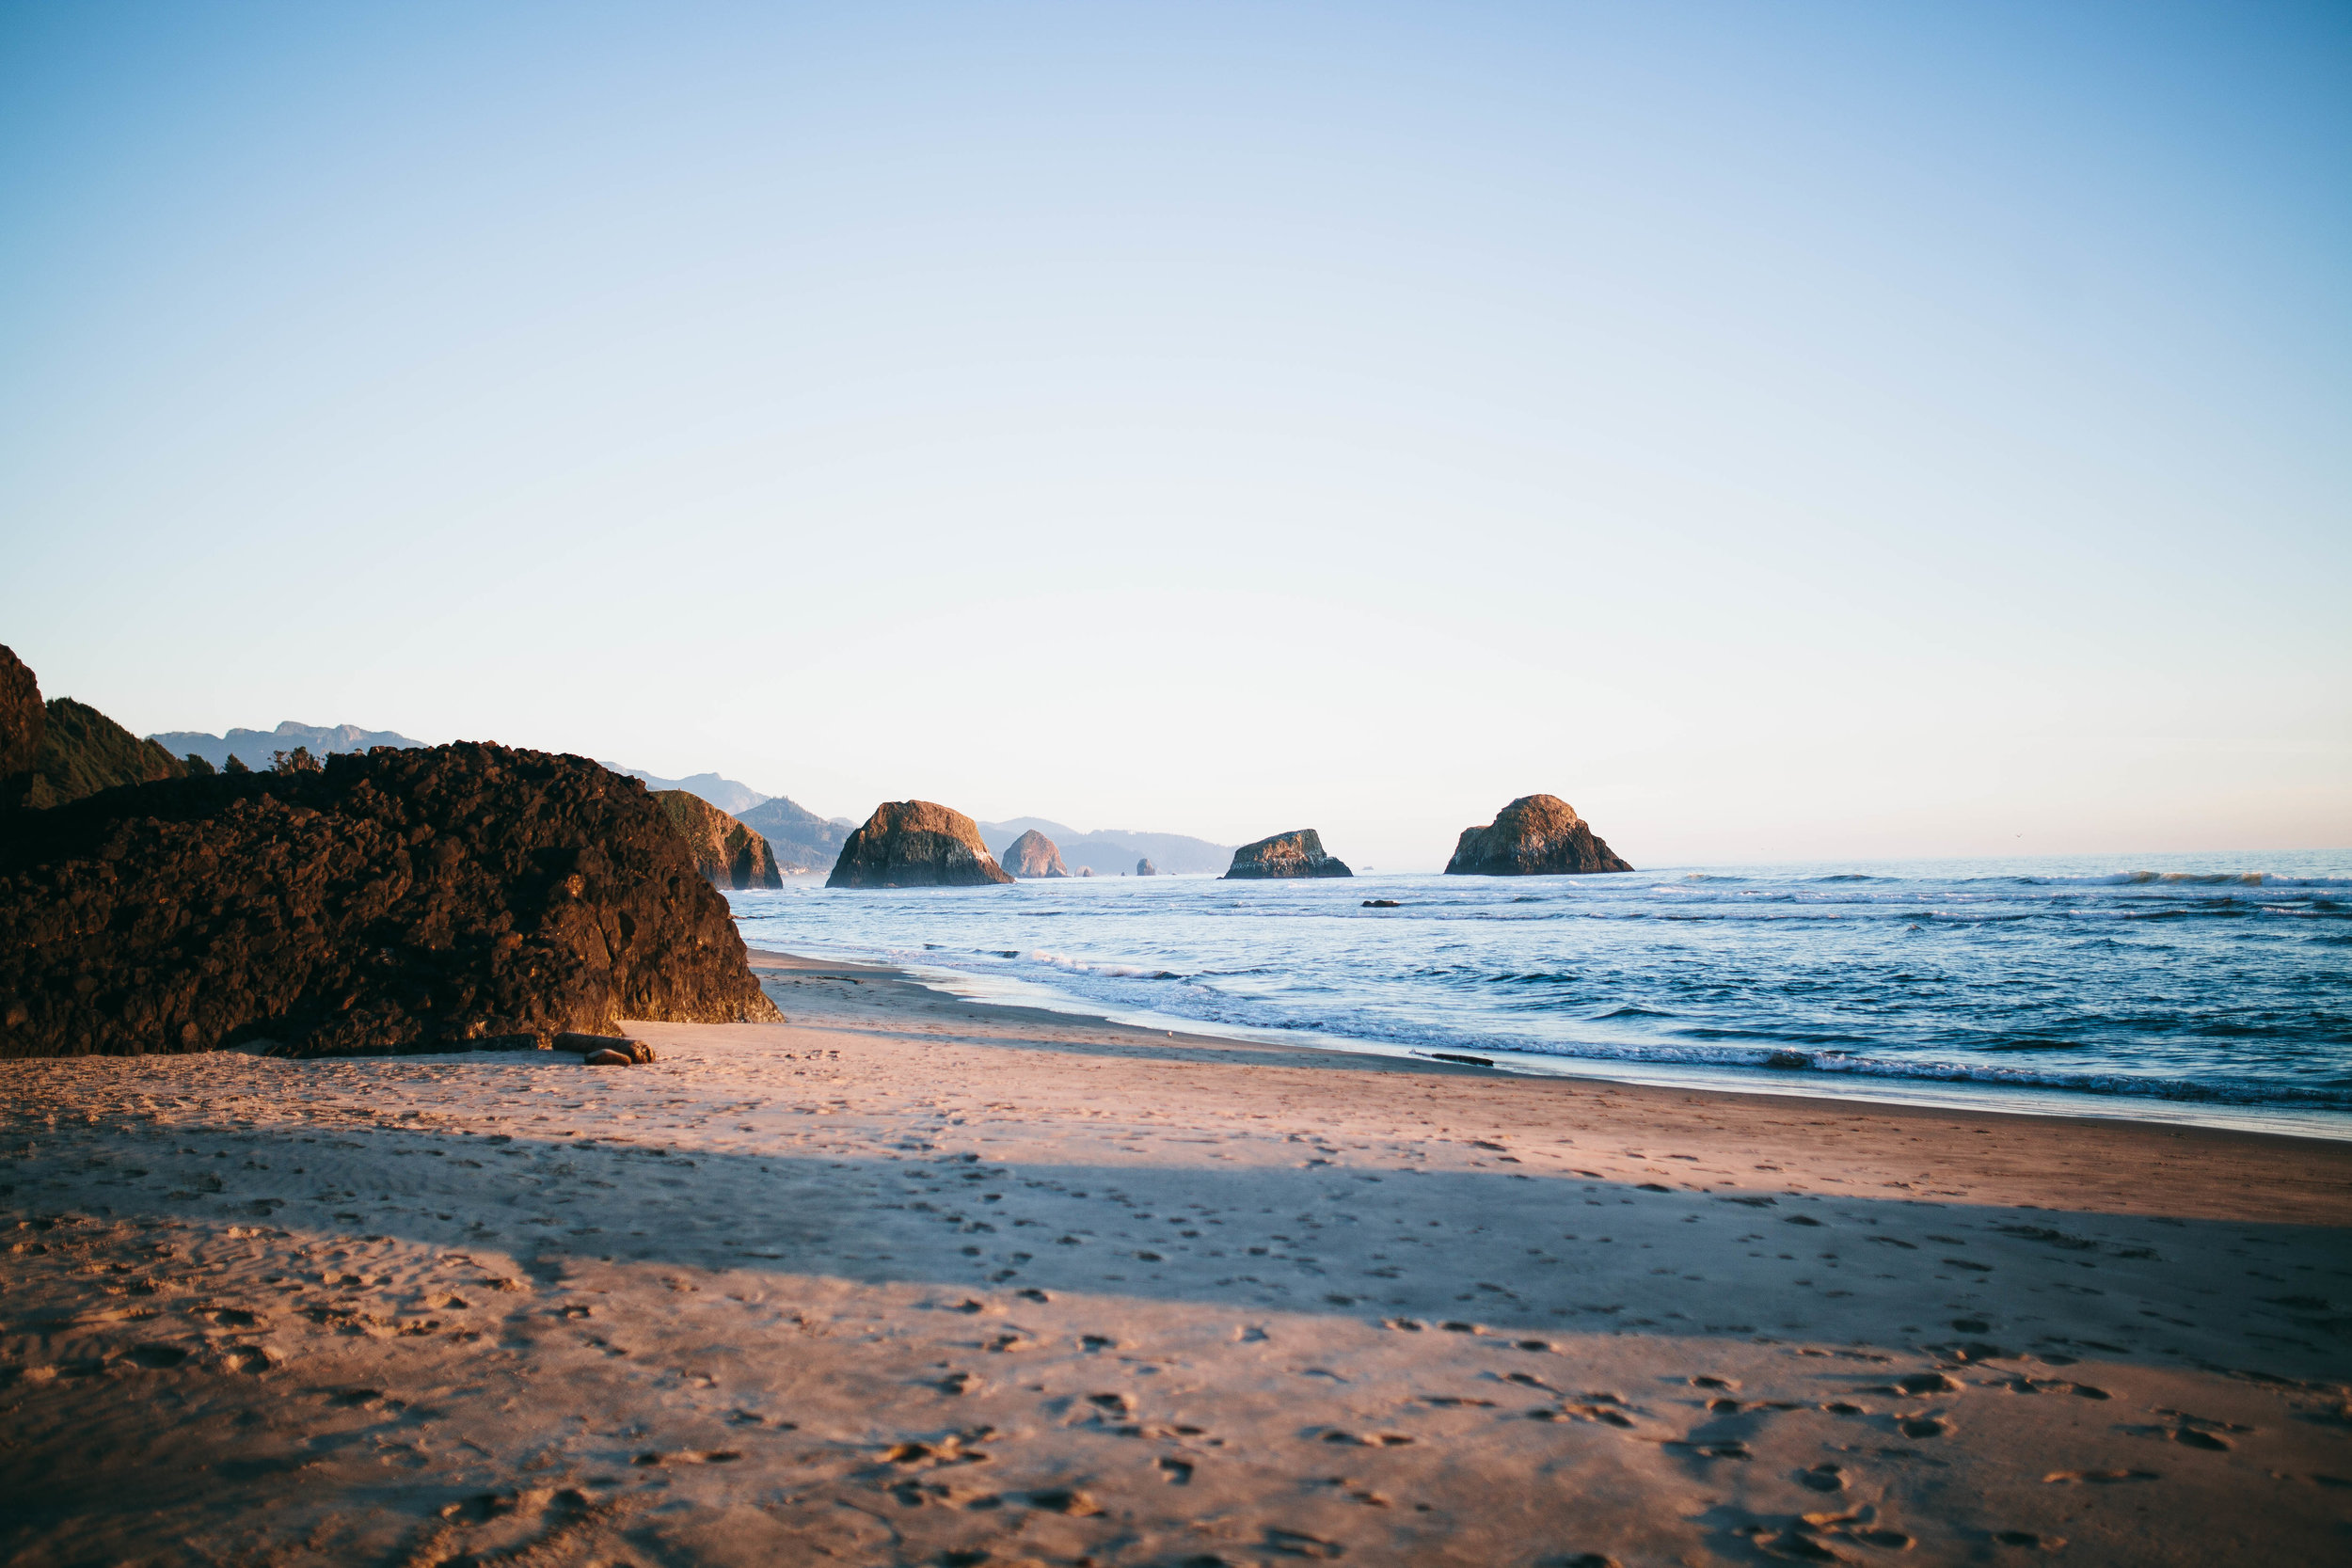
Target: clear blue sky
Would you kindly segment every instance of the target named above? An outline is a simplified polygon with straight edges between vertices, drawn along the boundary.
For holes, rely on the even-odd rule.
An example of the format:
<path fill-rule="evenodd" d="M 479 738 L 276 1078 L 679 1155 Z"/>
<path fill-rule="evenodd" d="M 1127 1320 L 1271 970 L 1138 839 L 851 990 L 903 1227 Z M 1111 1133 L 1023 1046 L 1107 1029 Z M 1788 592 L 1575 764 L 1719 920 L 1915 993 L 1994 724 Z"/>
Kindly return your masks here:
<path fill-rule="evenodd" d="M 519 6 L 0 4 L 0 631 L 43 679 L 142 731 L 334 721 L 583 752 L 675 774 L 711 768 L 834 814 L 915 795 L 972 812 L 1245 838 L 1308 824 L 1359 863 L 1438 865 L 1459 828 L 1537 788 L 1572 800 L 1634 861 L 2352 845 L 2352 8 L 2342 5 Z"/>

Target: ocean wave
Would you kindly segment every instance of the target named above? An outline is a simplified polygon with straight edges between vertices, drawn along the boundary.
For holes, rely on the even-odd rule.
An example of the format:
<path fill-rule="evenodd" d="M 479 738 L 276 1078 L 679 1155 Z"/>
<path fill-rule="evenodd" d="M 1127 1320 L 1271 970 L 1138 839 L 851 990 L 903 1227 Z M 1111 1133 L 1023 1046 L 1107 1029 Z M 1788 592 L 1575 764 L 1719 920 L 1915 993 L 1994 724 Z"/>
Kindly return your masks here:
<path fill-rule="evenodd" d="M 1088 883 L 1037 901 L 973 895 L 795 888 L 729 895 L 747 942 L 786 951 L 885 959 L 974 975 L 977 992 L 1041 987 L 1082 1010 L 1136 1010 L 1218 1030 L 1317 1032 L 1329 1042 L 1680 1065 L 1745 1077 L 1804 1073 L 1865 1100 L 1873 1082 L 1909 1078 L 2219 1102 L 2352 1106 L 2352 854 L 2328 851 L 2248 871 L 2196 858 L 2144 863 L 2030 861 L 1867 873 L 1838 864 L 1506 882 L 1433 877 L 1251 886 Z M 1340 919 L 1373 891 L 1412 902 L 1410 924 Z"/>
<path fill-rule="evenodd" d="M 1881 1079 L 1967 1084 L 2239 1105 L 2291 1105 L 2320 1109 L 2352 1110 L 2352 1089 L 2248 1082 L 2202 1081 L 2112 1072 L 2047 1070 L 1947 1060 L 1900 1059 L 1782 1048 L 1740 1053 L 1677 1051 L 1670 1047 L 1578 1044 L 1506 1045 L 1472 1040 L 1469 1044 L 1491 1052 L 1515 1052 L 1534 1055 L 1716 1067 L 1747 1067 L 1772 1073 L 1803 1071 Z"/>
<path fill-rule="evenodd" d="M 2027 886 L 2137 886 L 2143 885 L 2301 887 L 2352 887 L 2352 878 L 2299 877 L 2262 871 L 2241 872 L 2162 872 L 2142 870 L 2071 876 L 2061 875 L 2019 876 L 1963 879 L 1994 881 Z"/>
<path fill-rule="evenodd" d="M 997 957 L 1019 959 L 1071 973 L 1123 978 L 1156 980 L 1176 980 L 1186 978 L 1183 974 L 1148 964 L 1084 959 L 1041 950 L 1022 953 L 1018 950 L 994 952 Z"/>

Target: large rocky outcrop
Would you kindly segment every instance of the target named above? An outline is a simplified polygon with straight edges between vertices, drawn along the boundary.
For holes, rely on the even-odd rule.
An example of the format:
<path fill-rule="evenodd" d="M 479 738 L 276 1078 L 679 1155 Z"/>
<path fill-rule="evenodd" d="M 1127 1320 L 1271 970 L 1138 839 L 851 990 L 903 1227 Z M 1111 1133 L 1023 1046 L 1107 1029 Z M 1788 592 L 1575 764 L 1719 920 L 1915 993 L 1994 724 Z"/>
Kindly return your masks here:
<path fill-rule="evenodd" d="M 844 823 L 820 817 L 787 798 L 776 797 L 739 814 L 737 818 L 767 839 L 782 871 L 788 875 L 826 870 L 834 865 L 852 828 Z"/>
<path fill-rule="evenodd" d="M 913 800 L 882 804 L 864 825 L 850 834 L 826 885 L 842 888 L 975 885 L 1013 881 L 988 851 L 972 818 L 933 802 Z"/>
<path fill-rule="evenodd" d="M 41 733 L 31 764 L 0 780 L 0 807 L 48 808 L 122 785 L 156 782 L 184 775 L 187 767 L 153 741 L 138 737 L 94 708 L 70 698 L 57 698 L 43 705 Z M 33 673 L 10 658 L 28 685 Z"/>
<path fill-rule="evenodd" d="M 0 818 L 0 1056 L 178 1052 L 266 1037 L 290 1055 L 358 1054 L 546 1042 L 561 1031 L 609 1033 L 619 1019 L 713 1022 L 772 1020 L 723 898 L 696 871 L 685 845 L 644 787 L 583 758 L 472 744 L 331 756 L 321 770 L 175 778 Z"/>
<path fill-rule="evenodd" d="M 1488 826 L 1464 829 L 1446 870 L 1447 874 L 1514 875 L 1548 875 L 1633 871 L 1633 867 L 1613 853 L 1566 802 L 1545 793 L 1513 800 Z"/>
<path fill-rule="evenodd" d="M 1017 879 L 1068 878 L 1069 873 L 1058 849 L 1053 841 L 1036 830 L 1027 830 L 1009 845 L 1000 860 L 1003 869 Z"/>
<path fill-rule="evenodd" d="M 46 717 L 36 676 L 8 647 L 0 644 L 0 784 L 32 768 L 45 736 Z"/>
<path fill-rule="evenodd" d="M 653 798 L 687 844 L 698 871 L 720 889 L 780 888 L 784 882 L 772 851 L 762 835 L 698 796 L 684 790 L 653 791 Z"/>
<path fill-rule="evenodd" d="M 1295 879 L 1353 876 L 1349 866 L 1326 852 L 1316 830 L 1308 829 L 1268 837 L 1235 849 L 1226 879 Z"/>

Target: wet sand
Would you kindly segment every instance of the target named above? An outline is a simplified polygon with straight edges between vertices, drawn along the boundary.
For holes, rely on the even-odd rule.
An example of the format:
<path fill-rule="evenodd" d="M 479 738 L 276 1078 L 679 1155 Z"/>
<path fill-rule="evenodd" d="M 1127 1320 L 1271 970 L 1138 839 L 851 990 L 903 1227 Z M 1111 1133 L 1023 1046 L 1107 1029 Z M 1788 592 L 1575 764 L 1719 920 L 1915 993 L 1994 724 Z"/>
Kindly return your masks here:
<path fill-rule="evenodd" d="M 289 1064 L 242 1055 L 1 1063 L 0 1558 L 11 1562 L 1232 1563 L 2280 1562 L 2334 1560 L 2352 1541 L 2352 1147 L 2223 1132 L 1628 1086 L 1219 1040 L 955 1000 L 882 970 L 757 958 L 786 1025 L 638 1025 L 662 1062 L 596 1070 L 548 1053 Z"/>

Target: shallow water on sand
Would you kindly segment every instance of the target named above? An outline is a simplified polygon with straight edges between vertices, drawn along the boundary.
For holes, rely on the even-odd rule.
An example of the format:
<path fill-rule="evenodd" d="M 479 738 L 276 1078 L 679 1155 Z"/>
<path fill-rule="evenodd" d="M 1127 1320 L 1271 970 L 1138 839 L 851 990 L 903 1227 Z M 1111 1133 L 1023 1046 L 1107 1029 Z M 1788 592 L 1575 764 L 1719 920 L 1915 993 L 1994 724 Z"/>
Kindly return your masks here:
<path fill-rule="evenodd" d="M 744 936 L 754 946 L 886 960 L 961 976 L 975 993 L 1400 1050 L 1517 1053 L 1506 1061 L 1622 1076 L 1915 1100 L 1926 1089 L 2011 1099 L 2018 1107 L 2274 1125 L 2352 1136 L 2352 851 L 1676 868 L 1613 876 L 1518 879 L 1386 875 L 1308 882 L 1233 882 L 1203 878 L 1105 878 L 957 890 L 834 891 L 809 884 L 730 895 Z"/>

